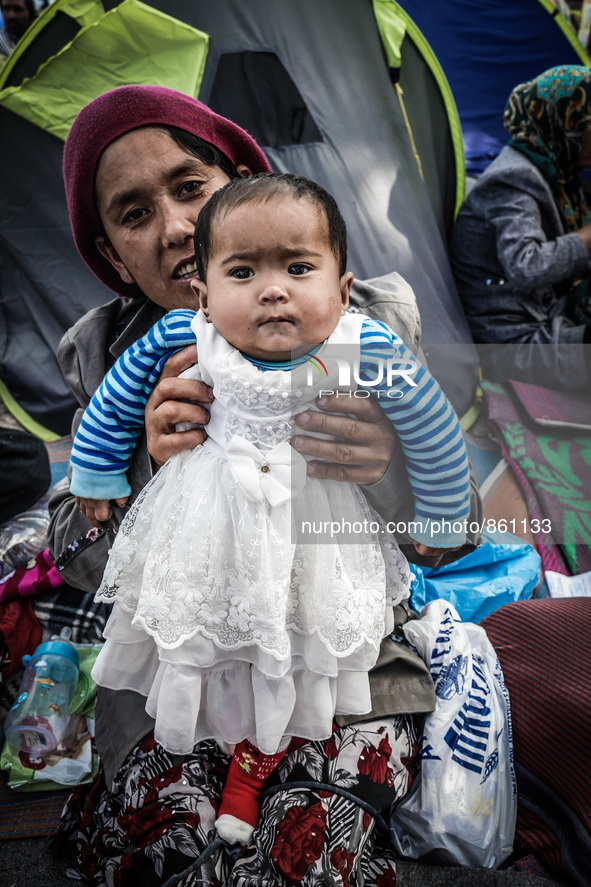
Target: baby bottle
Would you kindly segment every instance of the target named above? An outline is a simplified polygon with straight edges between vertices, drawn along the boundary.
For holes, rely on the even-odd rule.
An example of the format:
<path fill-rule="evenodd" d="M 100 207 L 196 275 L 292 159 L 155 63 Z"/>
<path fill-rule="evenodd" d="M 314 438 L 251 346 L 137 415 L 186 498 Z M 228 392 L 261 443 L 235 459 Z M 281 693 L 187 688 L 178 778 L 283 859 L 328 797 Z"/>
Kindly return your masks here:
<path fill-rule="evenodd" d="M 68 721 L 70 704 L 78 681 L 79 669 L 79 653 L 71 644 L 61 639 L 44 643 L 37 647 L 33 655 L 23 657 L 23 663 L 26 667 L 17 699 L 7 715 L 5 726 L 6 741 L 18 751 L 26 752 L 33 758 L 45 756 L 56 751 L 65 733 Z"/>

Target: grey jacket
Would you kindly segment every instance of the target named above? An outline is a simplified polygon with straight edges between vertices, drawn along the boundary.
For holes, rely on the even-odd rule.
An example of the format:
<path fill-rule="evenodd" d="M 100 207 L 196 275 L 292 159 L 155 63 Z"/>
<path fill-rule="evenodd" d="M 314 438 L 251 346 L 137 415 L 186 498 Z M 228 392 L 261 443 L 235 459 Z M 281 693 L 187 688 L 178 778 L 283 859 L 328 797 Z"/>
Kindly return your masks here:
<path fill-rule="evenodd" d="M 577 277 L 588 278 L 591 272 L 590 257 L 580 237 L 574 232 L 566 233 L 551 189 L 537 167 L 518 151 L 507 145 L 478 180 L 466 198 L 455 223 L 451 243 L 452 266 L 461 298 L 476 343 L 512 343 L 499 348 L 479 349 L 486 376 L 495 380 L 511 377 L 551 387 L 570 388 L 587 384 L 588 378 L 582 345 L 586 324 L 576 324 L 568 317 L 562 283 Z"/>

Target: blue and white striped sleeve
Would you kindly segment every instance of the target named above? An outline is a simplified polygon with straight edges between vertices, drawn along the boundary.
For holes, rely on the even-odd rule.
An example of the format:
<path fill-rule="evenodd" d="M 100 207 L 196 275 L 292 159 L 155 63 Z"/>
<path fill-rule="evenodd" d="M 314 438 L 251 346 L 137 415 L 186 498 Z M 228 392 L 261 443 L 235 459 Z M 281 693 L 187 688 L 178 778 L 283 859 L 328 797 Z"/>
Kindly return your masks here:
<path fill-rule="evenodd" d="M 470 509 L 470 470 L 465 444 L 457 415 L 438 384 L 398 336 L 385 323 L 367 319 L 363 324 L 361 335 L 360 377 L 378 399 L 380 405 L 395 427 L 403 449 L 407 470 L 415 498 L 415 516 L 408 528 L 409 534 L 416 541 L 434 547 L 450 547 L 462 544 L 466 537 L 466 526 Z"/>
<path fill-rule="evenodd" d="M 104 378 L 84 413 L 73 443 L 70 460 L 71 470 L 70 492 L 77 496 L 96 499 L 118 499 L 129 495 L 131 490 L 125 474 L 144 424 L 145 407 L 149 396 L 160 375 L 163 365 L 170 353 L 195 342 L 195 335 L 191 329 L 191 322 L 196 312 L 180 309 L 169 312 L 140 339 L 124 352 Z"/>

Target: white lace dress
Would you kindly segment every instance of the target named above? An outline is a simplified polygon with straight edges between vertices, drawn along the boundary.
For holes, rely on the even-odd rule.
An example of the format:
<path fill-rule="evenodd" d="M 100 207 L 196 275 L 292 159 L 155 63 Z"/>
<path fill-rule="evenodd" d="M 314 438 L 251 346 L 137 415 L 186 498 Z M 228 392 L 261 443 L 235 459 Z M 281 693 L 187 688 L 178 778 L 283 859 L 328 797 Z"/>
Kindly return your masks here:
<path fill-rule="evenodd" d="M 248 738 L 267 754 L 274 753 L 287 736 L 322 739 L 330 735 L 334 714 L 364 714 L 371 709 L 367 671 L 375 664 L 382 638 L 392 630 L 392 605 L 409 595 L 409 566 L 390 535 L 384 533 L 346 534 L 350 525 L 381 521 L 357 486 L 306 477 L 306 462 L 290 445 L 294 415 L 313 406 L 319 387 L 331 387 L 330 378 L 315 387 L 306 383 L 307 364 L 289 371 L 257 369 L 197 314 L 193 322 L 198 342 L 200 377 L 213 386 L 215 397 L 205 445 L 171 458 L 141 493 L 120 526 L 97 598 L 115 604 L 105 630 L 105 643 L 92 672 L 97 684 L 114 689 L 128 688 L 147 696 L 146 709 L 155 720 L 155 737 L 169 752 L 184 754 L 205 737 L 232 744 Z M 359 343 L 362 316 L 346 315 L 326 344 Z M 332 527 L 333 538 L 303 531 L 306 522 Z M 334 521 L 344 521 L 343 533 L 335 529 Z"/>

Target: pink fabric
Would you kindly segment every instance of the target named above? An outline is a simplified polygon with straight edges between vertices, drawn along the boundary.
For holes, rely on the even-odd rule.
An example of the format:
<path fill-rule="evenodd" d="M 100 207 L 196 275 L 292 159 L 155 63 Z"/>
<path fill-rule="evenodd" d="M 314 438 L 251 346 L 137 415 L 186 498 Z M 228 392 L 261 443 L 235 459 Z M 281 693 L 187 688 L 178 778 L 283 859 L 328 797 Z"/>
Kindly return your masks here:
<path fill-rule="evenodd" d="M 95 244 L 95 239 L 102 231 L 94 200 L 94 179 L 99 160 L 106 147 L 121 136 L 142 126 L 155 125 L 170 125 L 178 127 L 214 145 L 236 165 L 245 164 L 254 173 L 271 171 L 267 159 L 252 137 L 237 125 L 215 113 L 197 100 L 171 89 L 145 85 L 131 85 L 117 88 L 99 96 L 82 109 L 75 119 L 65 144 L 64 155 L 64 177 L 68 207 L 75 243 L 82 257 L 101 282 L 122 296 L 137 297 L 142 294 L 135 284 L 125 284 L 107 260 L 100 255 Z"/>
<path fill-rule="evenodd" d="M 54 565 L 48 549 L 46 549 L 37 555 L 33 566 L 26 565 L 14 571 L 0 585 L 0 603 L 4 604 L 47 591 L 51 590 L 64 584 L 64 579 Z"/>

